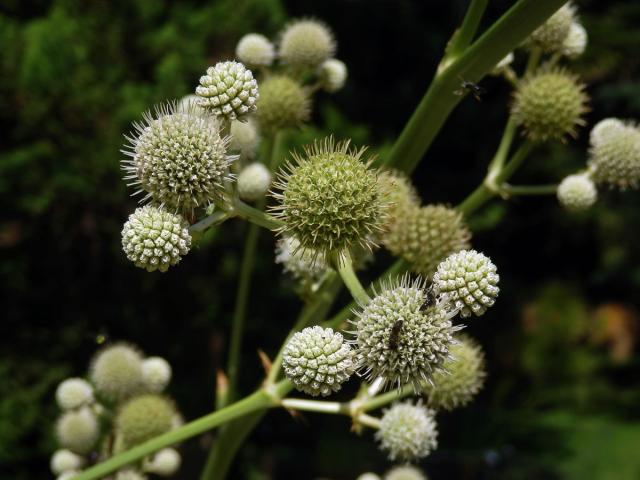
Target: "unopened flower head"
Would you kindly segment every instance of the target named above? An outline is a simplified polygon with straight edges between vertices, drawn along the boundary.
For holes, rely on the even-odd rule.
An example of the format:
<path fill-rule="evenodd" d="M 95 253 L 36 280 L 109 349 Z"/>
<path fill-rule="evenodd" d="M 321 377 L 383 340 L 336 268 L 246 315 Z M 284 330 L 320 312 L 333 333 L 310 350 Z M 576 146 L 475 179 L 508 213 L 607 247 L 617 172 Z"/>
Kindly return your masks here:
<path fill-rule="evenodd" d="M 99 394 L 111 400 L 120 400 L 134 395 L 140 391 L 143 385 L 142 362 L 142 355 L 134 348 L 126 344 L 121 343 L 109 346 L 99 351 L 91 362 L 90 377 Z"/>
<path fill-rule="evenodd" d="M 385 232 L 390 231 L 397 222 L 401 220 L 412 207 L 418 207 L 420 203 L 419 197 L 415 188 L 408 177 L 399 171 L 391 170 L 380 171 L 378 177 L 378 181 L 383 197 L 388 203 L 385 230 Z M 386 241 L 383 234 L 383 242 L 386 243 Z"/>
<path fill-rule="evenodd" d="M 581 211 L 590 208 L 597 200 L 597 190 L 595 184 L 587 174 L 582 173 L 570 175 L 563 179 L 559 185 L 557 191 L 557 196 L 561 205 L 570 211 Z"/>
<path fill-rule="evenodd" d="M 322 88 L 328 92 L 335 92 L 343 88 L 347 78 L 347 68 L 343 61 L 335 59 L 327 59 L 319 66 L 318 71 L 319 78 Z"/>
<path fill-rule="evenodd" d="M 229 145 L 229 150 L 232 151 L 239 152 L 242 159 L 253 158 L 260 142 L 260 134 L 257 128 L 256 123 L 253 118 L 249 117 L 246 121 L 232 121 L 230 129 L 230 135 L 231 139 Z"/>
<path fill-rule="evenodd" d="M 462 336 L 457 344 L 453 345 L 450 351 L 451 357 L 446 359 L 443 365 L 443 369 L 433 376 L 433 383 L 424 383 L 424 391 L 428 399 L 428 405 L 437 410 L 443 409 L 450 410 L 466 405 L 476 396 L 483 386 L 486 376 L 484 355 L 479 345 L 468 337 Z"/>
<path fill-rule="evenodd" d="M 583 54 L 586 48 L 588 40 L 588 36 L 586 30 L 581 23 L 574 21 L 571 25 L 569 32 L 563 43 L 562 53 L 571 60 L 577 58 Z"/>
<path fill-rule="evenodd" d="M 92 386 L 85 380 L 80 378 L 69 378 L 60 383 L 56 391 L 56 399 L 59 407 L 64 410 L 73 409 L 92 403 L 94 399 Z"/>
<path fill-rule="evenodd" d="M 283 265 L 285 272 L 290 273 L 295 279 L 315 281 L 319 280 L 329 267 L 324 255 L 313 250 L 302 248 L 299 241 L 295 237 L 283 236 L 277 240 L 275 254 L 276 252 L 275 262 Z"/>
<path fill-rule="evenodd" d="M 540 48 L 544 53 L 550 53 L 562 51 L 565 40 L 570 32 L 571 26 L 574 22 L 575 18 L 575 8 L 571 2 L 568 2 L 553 15 L 542 25 L 536 29 L 526 41 L 526 45 L 530 47 Z"/>
<path fill-rule="evenodd" d="M 152 458 L 144 461 L 144 471 L 161 476 L 170 476 L 175 474 L 181 466 L 181 455 L 173 448 L 165 448 L 155 453 Z"/>
<path fill-rule="evenodd" d="M 410 465 L 403 465 L 401 466 L 397 466 L 392 469 L 385 475 L 383 480 L 428 480 L 426 476 L 422 472 L 422 471 L 415 467 Z"/>
<path fill-rule="evenodd" d="M 50 461 L 50 466 L 51 470 L 56 476 L 68 471 L 77 471 L 84 465 L 85 461 L 83 457 L 67 449 L 60 449 L 53 454 Z"/>
<path fill-rule="evenodd" d="M 283 369 L 288 379 L 292 381 L 297 389 L 312 396 L 326 396 L 340 390 L 343 383 L 349 379 L 355 368 L 354 354 L 349 344 L 344 341 L 343 337 L 339 332 L 335 332 L 330 328 L 323 328 L 319 326 L 313 326 L 298 332 L 287 342 L 283 356 Z"/>
<path fill-rule="evenodd" d="M 443 295 L 459 309 L 462 317 L 468 317 L 472 315 L 479 316 L 483 315 L 489 307 L 493 305 L 499 292 L 497 285 L 499 281 L 496 267 L 487 256 L 474 250 L 465 250 L 452 254 L 440 263 L 433 277 L 433 287 L 436 294 Z"/>
<path fill-rule="evenodd" d="M 588 163 L 590 173 L 595 182 L 623 190 L 630 188 L 638 188 L 640 184 L 640 131 L 637 126 L 632 123 L 624 123 L 614 119 L 608 119 L 595 126 L 591 136 L 591 145 Z"/>
<path fill-rule="evenodd" d="M 270 170 L 262 163 L 258 162 L 254 162 L 243 169 L 238 177 L 237 185 L 238 193 L 241 199 L 246 201 L 251 202 L 264 198 L 269 190 L 272 180 L 272 175 Z"/>
<path fill-rule="evenodd" d="M 236 57 L 243 63 L 251 68 L 260 67 L 267 67 L 272 64 L 275 56 L 275 49 L 272 43 L 263 35 L 255 33 L 250 33 L 241 38 L 236 47 Z"/>
<path fill-rule="evenodd" d="M 437 427 L 434 416 L 435 412 L 419 404 L 415 405 L 409 402 L 404 403 L 397 403 L 385 411 L 381 420 L 379 429 L 376 433 L 376 438 L 380 443 L 380 447 L 387 453 L 390 460 L 413 461 L 425 457 L 437 448 Z"/>
<path fill-rule="evenodd" d="M 145 394 L 133 398 L 123 405 L 117 415 L 115 423 L 118 432 L 122 437 L 125 446 L 129 447 L 137 445 L 157 436 L 167 432 L 173 428 L 173 419 L 176 412 L 173 403 L 165 397 L 153 394 Z"/>
<path fill-rule="evenodd" d="M 118 471 L 115 476 L 115 480 L 148 480 L 147 476 L 141 472 L 135 469 L 131 468 L 125 468 L 125 469 Z"/>
<path fill-rule="evenodd" d="M 578 81 L 577 77 L 563 69 L 543 67 L 541 70 L 525 78 L 519 85 L 514 95 L 511 113 L 515 121 L 522 126 L 528 139 L 534 142 L 542 142 L 552 140 L 563 140 L 567 135 L 575 137 L 577 127 L 585 125 L 583 116 L 588 110 L 588 97 L 584 90 L 584 85 Z"/>
<path fill-rule="evenodd" d="M 354 342 L 357 353 L 358 367 L 371 381 L 381 378 L 385 385 L 400 387 L 411 383 L 418 392 L 422 383 L 429 380 L 449 355 L 449 350 L 455 341 L 453 335 L 462 327 L 453 325 L 451 320 L 455 313 L 450 311 L 448 303 L 435 299 L 419 279 L 411 282 L 406 275 L 400 280 L 390 284 L 383 284 L 380 293 L 376 293 L 374 297 L 356 313 Z"/>
<path fill-rule="evenodd" d="M 200 84 L 196 89 L 196 95 L 200 96 L 199 106 L 228 121 L 239 119 L 244 119 L 247 115 L 256 111 L 256 106 L 259 96 L 257 83 L 253 76 L 252 72 L 241 63 L 233 61 L 224 61 L 208 68 L 205 75 L 200 78 Z"/>
<path fill-rule="evenodd" d="M 94 413 L 87 407 L 76 410 L 68 411 L 59 418 L 56 425 L 56 435 L 59 445 L 64 448 L 68 449 L 77 454 L 83 455 L 89 453 L 95 445 L 100 435 L 100 427 L 97 419 Z"/>
<path fill-rule="evenodd" d="M 464 222 L 462 214 L 454 209 L 443 205 L 429 205 L 422 207 L 415 206 L 403 209 L 402 215 L 398 216 L 394 226 L 383 236 L 383 243 L 393 254 L 401 257 L 409 263 L 413 271 L 429 278 L 435 271 L 439 263 L 450 254 L 470 247 L 471 233 Z"/>
<path fill-rule="evenodd" d="M 324 24 L 315 20 L 298 20 L 288 25 L 284 30 L 281 35 L 278 54 L 283 62 L 294 66 L 313 67 L 332 57 L 335 51 L 336 46 L 333 34 L 329 28 Z"/>
<path fill-rule="evenodd" d="M 131 186 L 138 188 L 135 194 L 147 193 L 141 201 L 151 200 L 169 208 L 189 211 L 201 206 L 205 206 L 221 196 L 225 181 L 230 180 L 229 165 L 238 157 L 226 154 L 230 138 L 220 136 L 219 124 L 210 114 L 204 113 L 191 104 L 181 108 L 174 104 L 166 104 L 156 108 L 155 115 L 149 112 L 145 113 L 143 123 L 134 123 L 135 132 L 127 137 L 128 143 L 123 151 L 130 158 L 122 161 L 123 168 L 127 174 L 125 178 Z"/>
<path fill-rule="evenodd" d="M 295 80 L 288 76 L 279 74 L 267 77 L 260 85 L 261 96 L 258 105 L 256 117 L 262 131 L 274 133 L 282 129 L 298 127 L 309 119 L 311 108 L 311 103 L 308 90 Z"/>
<path fill-rule="evenodd" d="M 362 159 L 365 149 L 351 150 L 348 141 L 335 144 L 331 137 L 304 148 L 304 155 L 293 153 L 294 163 L 290 162 L 280 174 L 275 186 L 282 192 L 273 194 L 279 204 L 272 209 L 285 224 L 280 233 L 296 237 L 302 248 L 314 250 L 327 256 L 332 253 L 342 254 L 360 244 L 366 248 L 371 244 L 370 235 L 381 230 L 387 206 L 381 195 L 374 170 L 369 169 L 370 160 L 363 163 Z"/>
<path fill-rule="evenodd" d="M 146 392 L 159 393 L 163 391 L 171 380 L 172 370 L 170 365 L 164 358 L 158 357 L 150 357 L 142 361 L 142 377 Z"/>
<path fill-rule="evenodd" d="M 191 245 L 191 237 L 186 220 L 180 215 L 171 213 L 164 209 L 151 205 L 147 205 L 137 209 L 129 218 L 122 229 L 122 245 L 127 258 L 138 267 L 143 268 L 150 272 L 158 270 L 164 273 L 170 267 L 180 262 L 181 258 L 189 252 Z"/>

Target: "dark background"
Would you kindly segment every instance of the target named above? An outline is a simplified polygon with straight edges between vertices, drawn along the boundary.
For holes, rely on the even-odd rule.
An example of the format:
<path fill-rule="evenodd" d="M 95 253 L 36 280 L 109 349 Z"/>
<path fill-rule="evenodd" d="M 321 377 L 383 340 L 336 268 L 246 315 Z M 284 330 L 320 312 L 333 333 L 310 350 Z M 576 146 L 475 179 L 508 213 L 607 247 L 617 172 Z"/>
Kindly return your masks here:
<path fill-rule="evenodd" d="M 139 345 L 148 355 L 163 355 L 175 368 L 170 390 L 188 420 L 212 410 L 214 399 L 214 372 L 224 359 L 245 225 L 235 220 L 208 234 L 205 241 L 168 274 L 149 274 L 132 266 L 120 250 L 120 229 L 135 204 L 121 179 L 119 150 L 132 122 L 155 103 L 192 93 L 202 72 L 217 61 L 232 58 L 235 44 L 242 35 L 255 30 L 273 38 L 290 17 L 315 16 L 330 25 L 339 41 L 338 55 L 349 67 L 348 87 L 334 96 L 316 96 L 313 126 L 289 136 L 292 146 L 327 133 L 385 150 L 399 132 L 429 83 L 446 42 L 464 14 L 467 0 L 442 2 L 362 0 L 290 1 L 268 0 L 155 1 L 5 0 L 0 1 L 0 269 L 2 317 L 0 352 L 0 479 L 48 478 L 48 459 L 55 446 L 51 432 L 57 413 L 53 393 L 58 382 L 66 376 L 84 374 L 100 333 Z M 479 339 L 487 352 L 490 380 L 477 401 L 464 410 L 439 416 L 440 448 L 422 464 L 432 479 L 640 479 L 640 374 L 637 348 L 640 258 L 636 245 L 640 225 L 639 192 L 603 192 L 597 206 L 586 214 L 570 215 L 561 210 L 554 198 L 518 198 L 506 204 L 497 200 L 471 219 L 475 247 L 489 254 L 500 269 L 502 291 L 496 306 L 485 316 L 470 323 L 469 333 Z M 231 478 L 313 478 L 352 479 L 368 469 L 381 473 L 390 467 L 368 433 L 360 438 L 349 432 L 348 419 L 310 415 L 296 422 L 283 412 L 271 412 L 239 455 Z M 586 81 L 592 100 L 589 125 L 604 117 L 640 118 L 640 5 L 634 0 L 577 2 L 591 41 L 586 54 L 572 66 Z M 459 203 L 480 181 L 506 121 L 510 92 L 504 80 L 488 78 L 482 82 L 488 92 L 480 104 L 468 98 L 456 109 L 413 177 L 425 202 Z M 251 300 L 241 382 L 243 392 L 252 390 L 262 375 L 255 351 L 260 347 L 273 356 L 301 306 L 288 281 L 273 262 L 273 238 L 263 233 Z M 585 166 L 588 133 L 584 129 L 576 142 L 540 147 L 514 181 L 550 183 Z M 211 437 L 183 445 L 184 466 L 177 478 L 196 479 Z M 512 2 L 492 1 L 484 22 L 495 20 Z M 385 266 L 385 256 L 372 272 Z"/>

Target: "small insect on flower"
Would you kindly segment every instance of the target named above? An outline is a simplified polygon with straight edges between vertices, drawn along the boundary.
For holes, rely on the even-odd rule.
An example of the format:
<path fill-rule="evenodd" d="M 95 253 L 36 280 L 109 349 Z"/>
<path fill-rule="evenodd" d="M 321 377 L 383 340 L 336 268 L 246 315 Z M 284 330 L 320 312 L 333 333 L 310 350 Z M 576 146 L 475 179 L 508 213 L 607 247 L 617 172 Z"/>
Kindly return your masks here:
<path fill-rule="evenodd" d="M 392 326 L 389 336 L 388 347 L 391 350 L 397 350 L 399 345 L 400 335 L 402 331 L 402 327 L 404 322 L 403 320 L 397 320 Z"/>
<path fill-rule="evenodd" d="M 424 311 L 435 304 L 436 297 L 434 293 L 432 288 L 429 288 L 425 290 L 425 298 L 424 303 L 420 306 L 420 311 Z"/>
<path fill-rule="evenodd" d="M 461 84 L 461 88 L 454 91 L 454 95 L 462 96 L 468 92 L 472 94 L 477 101 L 481 101 L 481 97 L 487 90 L 475 83 L 465 80 L 460 76 Z"/>

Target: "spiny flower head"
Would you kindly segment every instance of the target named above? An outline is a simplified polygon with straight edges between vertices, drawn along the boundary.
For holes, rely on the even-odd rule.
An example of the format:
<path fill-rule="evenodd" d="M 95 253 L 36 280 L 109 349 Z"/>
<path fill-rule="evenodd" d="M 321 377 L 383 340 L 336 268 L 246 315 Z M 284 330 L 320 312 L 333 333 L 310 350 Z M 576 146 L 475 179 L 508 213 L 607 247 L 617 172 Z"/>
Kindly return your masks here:
<path fill-rule="evenodd" d="M 144 465 L 144 471 L 161 476 L 170 476 L 176 473 L 180 467 L 181 463 L 181 457 L 178 451 L 173 448 L 165 448 L 155 453 L 152 458 L 145 460 Z"/>
<path fill-rule="evenodd" d="M 451 410 L 469 403 L 482 388 L 486 375 L 484 355 L 479 345 L 467 336 L 461 336 L 457 344 L 453 345 L 450 350 L 451 356 L 445 360 L 442 370 L 437 372 L 433 377 L 433 383 L 424 383 L 424 391 L 428 399 L 428 405 L 435 409 Z"/>
<path fill-rule="evenodd" d="M 192 210 L 197 207 L 205 206 L 221 196 L 225 180 L 230 180 L 229 166 L 238 156 L 227 155 L 229 137 L 221 137 L 218 123 L 211 115 L 198 110 L 192 103 L 179 108 L 174 102 L 157 107 L 155 113 L 145 112 L 143 123 L 134 123 L 135 133 L 126 137 L 129 143 L 122 152 L 131 158 L 121 162 L 127 175 L 125 179 L 140 189 L 134 194 L 147 193 L 141 201 L 150 199 L 171 209 Z"/>
<path fill-rule="evenodd" d="M 570 1 L 562 7 L 543 24 L 533 32 L 526 42 L 526 46 L 539 48 L 546 53 L 551 53 L 562 50 L 565 40 L 569 34 L 571 26 L 574 22 L 575 18 L 575 8 Z"/>
<path fill-rule="evenodd" d="M 311 109 L 311 103 L 308 91 L 297 81 L 286 75 L 271 75 L 261 82 L 260 89 L 261 95 L 256 116 L 262 131 L 274 133 L 285 128 L 298 127 L 308 120 Z"/>
<path fill-rule="evenodd" d="M 56 435 L 60 446 L 68 449 L 77 454 L 87 454 L 93 449 L 100 435 L 100 427 L 97 419 L 94 413 L 88 407 L 84 407 L 80 409 L 68 411 L 59 418 L 56 425 Z"/>
<path fill-rule="evenodd" d="M 403 465 L 392 468 L 384 477 L 384 480 L 427 480 L 427 477 L 417 468 L 413 466 L 409 465 Z"/>
<path fill-rule="evenodd" d="M 318 65 L 333 56 L 336 46 L 333 34 L 329 28 L 324 24 L 315 20 L 298 20 L 288 25 L 284 30 L 281 35 L 278 54 L 280 58 L 284 63 L 296 66 L 311 67 Z"/>
<path fill-rule="evenodd" d="M 139 392 L 143 386 L 142 356 L 136 349 L 127 344 L 119 343 L 109 346 L 97 352 L 91 363 L 90 372 L 90 377 L 99 394 L 111 400 L 121 400 L 129 397 Z"/>
<path fill-rule="evenodd" d="M 163 391 L 171 380 L 172 370 L 170 365 L 164 358 L 158 357 L 150 357 L 142 361 L 142 378 L 146 391 L 154 393 L 159 393 Z"/>
<path fill-rule="evenodd" d="M 256 103 L 259 97 L 257 82 L 254 78 L 252 72 L 241 63 L 233 61 L 224 61 L 208 68 L 205 75 L 200 78 L 200 84 L 196 89 L 196 95 L 200 96 L 199 106 L 228 121 L 242 119 L 247 115 L 256 111 Z"/>
<path fill-rule="evenodd" d="M 579 22 L 575 21 L 571 25 L 569 32 L 563 43 L 562 52 L 564 55 L 570 59 L 574 59 L 582 55 L 586 48 L 588 40 L 588 36 L 585 28 Z"/>
<path fill-rule="evenodd" d="M 386 207 L 377 182 L 375 171 L 368 169 L 370 161 L 362 162 L 362 156 L 365 150 L 350 150 L 348 141 L 336 144 L 329 138 L 304 148 L 304 155 L 293 154 L 294 163 L 290 163 L 280 174 L 275 187 L 282 192 L 273 194 L 280 204 L 272 208 L 284 223 L 280 233 L 296 237 L 303 249 L 310 249 L 328 256 L 331 252 L 341 254 L 358 245 L 368 248 L 371 244 L 370 235 L 382 229 Z"/>
<path fill-rule="evenodd" d="M 295 237 L 283 236 L 277 240 L 275 254 L 276 252 L 275 262 L 283 265 L 284 270 L 292 275 L 295 279 L 304 280 L 315 281 L 319 280 L 329 267 L 324 255 L 309 249 L 302 249 L 300 243 Z"/>
<path fill-rule="evenodd" d="M 157 436 L 167 432 L 173 428 L 173 420 L 176 413 L 173 403 L 165 397 L 154 394 L 145 394 L 133 398 L 123 405 L 117 415 L 115 423 L 118 432 L 122 437 L 125 446 L 129 447 L 137 445 Z"/>
<path fill-rule="evenodd" d="M 423 282 L 417 279 L 412 282 L 405 276 L 399 281 L 382 285 L 382 291 L 378 293 L 356 313 L 354 342 L 356 349 L 359 369 L 370 379 L 382 378 L 385 385 L 393 385 L 400 387 L 406 384 L 412 384 L 417 392 L 421 389 L 420 385 L 431 378 L 449 355 L 449 350 L 454 341 L 453 334 L 463 327 L 453 325 L 451 320 L 455 313 L 450 310 L 446 302 L 432 300 Z"/>
<path fill-rule="evenodd" d="M 452 254 L 440 263 L 433 277 L 433 286 L 435 294 L 442 294 L 458 308 L 462 317 L 468 317 L 472 315 L 480 316 L 484 314 L 489 307 L 493 305 L 499 292 L 497 285 L 499 280 L 496 267 L 487 256 L 474 250 L 465 250 Z"/>
<path fill-rule="evenodd" d="M 60 449 L 53 454 L 50 461 L 50 466 L 51 470 L 56 476 L 68 471 L 78 471 L 84 464 L 84 458 L 67 449 Z"/>
<path fill-rule="evenodd" d="M 588 175 L 582 173 L 570 175 L 563 179 L 559 185 L 557 191 L 557 196 L 560 204 L 568 210 L 573 211 L 579 211 L 588 209 L 597 201 L 597 190 L 595 185 Z"/>
<path fill-rule="evenodd" d="M 239 152 L 242 159 L 253 158 L 260 142 L 260 134 L 255 123 L 254 119 L 250 117 L 245 121 L 240 121 L 236 120 L 232 122 L 231 121 L 229 150 Z"/>
<path fill-rule="evenodd" d="M 376 433 L 376 438 L 380 443 L 381 450 L 386 451 L 390 460 L 410 461 L 417 460 L 426 456 L 437 448 L 437 427 L 434 416 L 435 412 L 419 404 L 415 405 L 409 402 L 404 403 L 397 403 L 385 411 L 381 420 L 379 429 Z"/>
<path fill-rule="evenodd" d="M 584 90 L 584 85 L 578 81 L 577 77 L 563 69 L 545 67 L 521 81 L 514 95 L 511 113 L 516 122 L 523 127 L 526 135 L 532 142 L 544 142 L 550 140 L 561 140 L 567 135 L 575 137 L 576 133 L 576 127 L 584 125 L 583 115 L 587 110 L 588 97 Z"/>
<path fill-rule="evenodd" d="M 259 162 L 254 162 L 243 169 L 238 177 L 237 185 L 238 193 L 241 199 L 247 201 L 252 202 L 264 197 L 269 190 L 272 180 L 272 175 L 270 170 L 263 164 Z"/>
<path fill-rule="evenodd" d="M 56 391 L 56 399 L 58 404 L 61 409 L 66 410 L 73 409 L 92 403 L 94 399 L 92 386 L 85 380 L 80 378 L 69 378 L 60 383 Z"/>
<path fill-rule="evenodd" d="M 150 272 L 157 270 L 164 272 L 171 266 L 175 265 L 189 252 L 191 245 L 191 236 L 188 229 L 188 224 L 182 216 L 168 212 L 164 209 L 151 205 L 147 205 L 137 209 L 129 218 L 122 229 L 122 245 L 127 258 L 138 267 L 143 268 Z"/>
<path fill-rule="evenodd" d="M 255 33 L 250 33 L 241 38 L 236 47 L 236 55 L 238 59 L 246 65 L 252 68 L 257 67 L 263 67 L 270 66 L 273 62 L 275 55 L 275 50 L 273 44 L 263 35 Z"/>
<path fill-rule="evenodd" d="M 405 207 L 390 229 L 383 237 L 383 243 L 393 254 L 401 257 L 409 263 L 413 271 L 429 278 L 436 269 L 439 263 L 450 254 L 470 247 L 471 233 L 464 222 L 462 214 L 454 209 L 443 205 L 429 205 L 421 207 L 409 205 L 409 209 Z"/>
<path fill-rule="evenodd" d="M 286 344 L 283 357 L 283 368 L 288 379 L 292 381 L 297 389 L 312 396 L 326 396 L 341 389 L 343 383 L 348 380 L 355 368 L 353 352 L 349 345 L 345 343 L 342 335 L 329 328 L 313 326 L 296 333 Z"/>
<path fill-rule="evenodd" d="M 416 190 L 407 176 L 399 171 L 393 170 L 384 170 L 379 173 L 378 178 L 378 182 L 383 196 L 388 202 L 385 231 L 389 231 L 395 223 L 401 220 L 410 208 L 419 206 L 420 200 Z"/>
<path fill-rule="evenodd" d="M 326 91 L 333 93 L 343 88 L 347 78 L 347 68 L 344 62 L 333 58 L 324 61 L 318 68 L 318 74 L 322 88 Z"/>
<path fill-rule="evenodd" d="M 640 184 L 640 130 L 632 122 L 625 123 L 615 119 L 608 119 L 595 126 L 591 135 L 591 145 L 588 163 L 591 176 L 597 184 L 604 184 L 624 190 L 628 188 L 637 188 Z"/>

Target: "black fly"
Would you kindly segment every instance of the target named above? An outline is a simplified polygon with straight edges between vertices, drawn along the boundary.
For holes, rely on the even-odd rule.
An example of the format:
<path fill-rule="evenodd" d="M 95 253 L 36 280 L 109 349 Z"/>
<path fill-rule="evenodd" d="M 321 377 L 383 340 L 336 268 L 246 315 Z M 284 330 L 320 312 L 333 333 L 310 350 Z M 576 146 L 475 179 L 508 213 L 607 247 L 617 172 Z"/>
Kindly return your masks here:
<path fill-rule="evenodd" d="M 425 291 L 425 299 L 423 303 L 420 308 L 420 311 L 423 311 L 432 306 L 435 304 L 435 296 L 432 291 L 431 288 L 430 288 Z"/>
<path fill-rule="evenodd" d="M 484 88 L 475 83 L 465 80 L 461 78 L 461 88 L 454 91 L 455 95 L 461 96 L 468 92 L 472 94 L 476 100 L 481 101 L 481 97 L 486 91 Z"/>
<path fill-rule="evenodd" d="M 388 348 L 391 350 L 398 350 L 399 340 L 403 324 L 403 320 L 397 320 L 391 328 L 391 331 L 389 335 Z"/>

